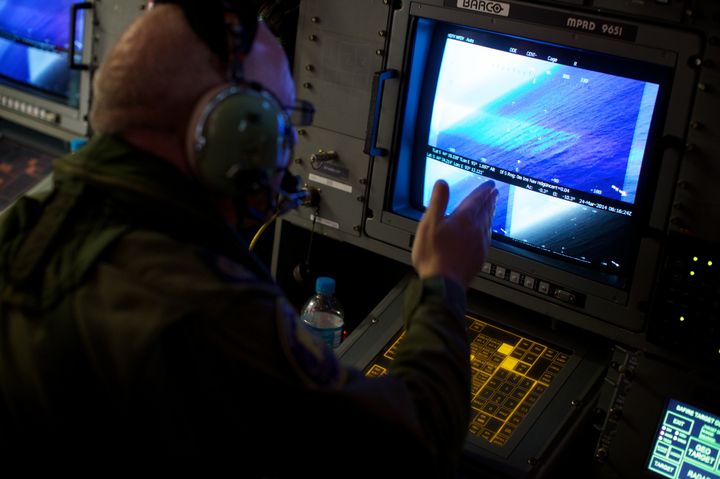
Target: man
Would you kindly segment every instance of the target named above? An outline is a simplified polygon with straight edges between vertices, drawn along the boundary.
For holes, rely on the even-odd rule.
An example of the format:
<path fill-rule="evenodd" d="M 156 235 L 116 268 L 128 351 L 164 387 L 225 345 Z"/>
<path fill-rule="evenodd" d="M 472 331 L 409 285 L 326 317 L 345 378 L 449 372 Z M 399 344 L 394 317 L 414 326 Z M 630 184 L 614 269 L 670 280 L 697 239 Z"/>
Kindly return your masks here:
<path fill-rule="evenodd" d="M 486 258 L 496 191 L 490 182 L 475 190 L 452 215 L 446 216 L 448 185 L 439 182 L 418 231 L 412 257 L 419 279 L 408 289 L 407 334 L 390 375 L 374 380 L 340 366 L 332 353 L 297 325 L 297 316 L 261 264 L 257 263 L 233 229 L 250 212 L 243 191 L 233 198 L 208 186 L 193 161 L 188 139 L 201 97 L 226 82 L 237 49 L 201 37 L 214 30 L 175 4 L 160 4 L 137 20 L 122 37 L 96 76 L 91 121 L 97 134 L 84 149 L 57 163 L 55 191 L 45 200 L 21 199 L 3 225 L 0 237 L 0 425 L 4 458 L 49 457 L 66 464 L 167 462 L 179 466 L 186 464 L 229 465 L 240 477 L 388 475 L 418 473 L 424 477 L 450 475 L 458 463 L 467 428 L 470 379 L 469 354 L 464 315 L 465 289 Z M 285 55 L 263 23 L 244 27 L 254 40 L 242 59 L 245 80 L 260 83 L 283 105 L 294 105 L 294 90 Z M 287 138 L 267 181 L 272 193 L 278 192 L 275 171 L 287 165 L 292 138 Z"/>

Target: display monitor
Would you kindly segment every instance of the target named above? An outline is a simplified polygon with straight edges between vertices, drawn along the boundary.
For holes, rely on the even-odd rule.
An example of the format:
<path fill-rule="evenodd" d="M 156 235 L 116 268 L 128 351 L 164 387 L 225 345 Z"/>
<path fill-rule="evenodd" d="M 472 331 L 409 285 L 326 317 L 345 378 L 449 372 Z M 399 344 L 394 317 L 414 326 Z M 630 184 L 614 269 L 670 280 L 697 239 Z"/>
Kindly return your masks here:
<path fill-rule="evenodd" d="M 662 413 L 649 455 L 647 470 L 658 477 L 674 479 L 689 478 L 720 479 L 720 416 L 671 398 Z"/>
<path fill-rule="evenodd" d="M 91 28 L 94 3 L 75 0 L 58 0 L 49 2 L 41 0 L 0 0 L 0 116 L 12 122 L 65 140 L 87 134 L 88 127 L 86 119 L 89 107 L 90 75 L 86 58 L 91 57 Z"/>
<path fill-rule="evenodd" d="M 422 71 L 412 71 L 406 101 L 417 102 L 413 129 L 406 129 L 400 153 L 411 159 L 409 184 L 395 187 L 409 192 L 408 203 L 398 205 L 395 212 L 414 218 L 427 207 L 434 183 L 441 178 L 450 185 L 450 213 L 471 190 L 491 178 L 499 191 L 493 226 L 494 246 L 618 288 L 626 288 L 633 271 L 643 223 L 647 221 L 647 204 L 653 200 L 648 187 L 655 175 L 649 158 L 653 151 L 671 77 L 668 68 L 636 60 L 459 25 L 420 19 L 416 29 L 416 46 L 412 60 L 423 65 Z"/>
<path fill-rule="evenodd" d="M 68 56 L 71 49 L 71 42 L 74 43 L 75 60 L 80 63 L 84 25 L 82 9 L 76 17 L 75 38 L 70 39 L 70 10 L 76 0 L 60 0 L 49 2 L 42 0 L 0 1 L 0 78 L 3 83 L 38 94 L 67 105 L 77 107 L 79 101 L 80 71 L 70 69 Z"/>
<path fill-rule="evenodd" d="M 457 5 L 410 2 L 404 20 L 396 19 L 388 55 L 387 69 L 377 74 L 376 114 L 373 108 L 366 150 L 374 155 L 364 228 L 369 246 L 385 253 L 388 245 L 397 250 L 411 251 L 418 225 L 437 179 L 450 184 L 449 212 L 453 211 L 472 189 L 491 179 L 499 191 L 493 222 L 492 243 L 487 261 L 470 285 L 470 289 L 580 327 L 606 331 L 619 337 L 629 331 L 641 331 L 648 321 L 647 312 L 673 211 L 675 190 L 693 98 L 697 88 L 697 60 L 703 41 L 694 33 L 651 24 L 536 5 L 512 5 L 505 16 L 485 14 Z M 467 248 L 472 248 L 475 238 L 467 237 Z"/>

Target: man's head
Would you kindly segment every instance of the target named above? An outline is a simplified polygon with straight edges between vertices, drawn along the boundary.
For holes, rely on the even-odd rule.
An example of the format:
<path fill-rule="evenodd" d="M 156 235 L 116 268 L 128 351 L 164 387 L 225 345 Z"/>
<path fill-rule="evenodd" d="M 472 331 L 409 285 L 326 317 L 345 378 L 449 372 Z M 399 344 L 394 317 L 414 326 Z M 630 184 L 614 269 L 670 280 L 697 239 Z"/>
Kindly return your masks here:
<path fill-rule="evenodd" d="M 198 100 L 207 101 L 207 93 L 228 83 L 230 67 L 230 47 L 218 53 L 209 47 L 213 42 L 200 37 L 181 7 L 171 4 L 159 4 L 137 20 L 121 38 L 97 73 L 94 84 L 94 101 L 91 113 L 91 123 L 96 131 L 120 135 L 141 147 L 167 159 L 187 173 L 198 174 L 197 168 L 188 167 L 188 133 L 194 131 L 193 112 L 199 109 Z M 260 22 L 244 58 L 237 59 L 242 63 L 245 81 L 257 83 L 274 96 L 280 107 L 291 106 L 295 103 L 294 87 L 286 57 L 282 47 L 265 25 Z M 290 148 L 278 161 L 277 168 L 286 167 Z M 218 24 L 209 28 L 216 31 L 225 27 L 219 18 Z"/>

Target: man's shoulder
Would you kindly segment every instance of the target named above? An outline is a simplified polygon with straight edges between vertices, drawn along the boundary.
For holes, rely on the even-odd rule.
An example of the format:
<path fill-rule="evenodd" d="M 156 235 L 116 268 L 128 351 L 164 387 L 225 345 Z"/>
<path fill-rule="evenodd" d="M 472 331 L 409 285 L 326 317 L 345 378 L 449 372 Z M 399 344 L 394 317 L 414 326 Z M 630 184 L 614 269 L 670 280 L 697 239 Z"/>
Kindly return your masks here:
<path fill-rule="evenodd" d="M 122 273 L 144 283 L 156 285 L 159 290 L 166 289 L 168 293 L 178 293 L 178 290 L 198 288 L 228 288 L 232 289 L 255 288 L 267 283 L 261 280 L 251 269 L 222 253 L 206 247 L 182 241 L 160 232 L 141 230 L 126 233 L 109 252 L 104 263 L 111 265 Z"/>

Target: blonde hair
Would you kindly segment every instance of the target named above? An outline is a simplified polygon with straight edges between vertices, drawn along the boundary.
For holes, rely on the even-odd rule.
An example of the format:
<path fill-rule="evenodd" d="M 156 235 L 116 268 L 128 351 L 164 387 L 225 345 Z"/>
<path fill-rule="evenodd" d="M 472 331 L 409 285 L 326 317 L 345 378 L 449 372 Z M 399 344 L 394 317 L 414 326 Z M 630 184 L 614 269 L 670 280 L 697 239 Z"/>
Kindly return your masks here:
<path fill-rule="evenodd" d="M 159 5 L 136 20 L 121 37 L 95 75 L 93 86 L 94 97 L 89 120 L 95 132 L 118 134 L 131 130 L 142 129 L 184 134 L 186 127 L 195 104 L 203 93 L 225 81 L 224 69 L 219 59 L 196 35 L 187 22 L 181 9 L 174 5 Z"/>

